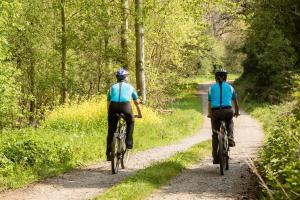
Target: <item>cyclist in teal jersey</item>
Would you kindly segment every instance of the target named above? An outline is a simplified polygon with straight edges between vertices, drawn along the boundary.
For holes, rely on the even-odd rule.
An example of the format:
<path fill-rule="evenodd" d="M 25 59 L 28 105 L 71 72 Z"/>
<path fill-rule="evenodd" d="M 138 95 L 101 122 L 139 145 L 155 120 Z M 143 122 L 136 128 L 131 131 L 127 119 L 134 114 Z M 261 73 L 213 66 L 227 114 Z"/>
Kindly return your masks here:
<path fill-rule="evenodd" d="M 120 68 L 116 73 L 117 83 L 111 86 L 110 90 L 109 90 L 107 95 L 108 109 L 108 125 L 107 146 L 106 151 L 107 161 L 111 161 L 111 145 L 113 138 L 114 134 L 116 131 L 119 118 L 118 119 L 118 114 L 123 114 L 126 122 L 127 127 L 126 134 L 126 145 L 127 149 L 132 149 L 133 145 L 133 139 L 134 121 L 134 117 L 132 107 L 130 103 L 131 99 L 133 100 L 138 112 L 138 118 L 142 118 L 142 112 L 141 114 L 140 104 L 137 93 L 133 86 L 128 83 L 128 78 L 129 74 L 127 70 Z"/>
<path fill-rule="evenodd" d="M 225 121 L 228 132 L 229 146 L 234 147 L 235 145 L 233 130 L 233 126 L 234 126 L 232 118 L 239 115 L 239 107 L 237 101 L 237 97 L 236 93 L 234 89 L 230 84 L 226 82 L 227 76 L 227 71 L 224 69 L 218 69 L 215 74 L 216 83 L 212 85 L 209 89 L 208 94 L 208 115 L 211 119 L 212 133 L 213 131 L 212 140 L 212 149 L 213 163 L 218 165 L 218 157 L 217 153 L 218 143 L 218 134 L 216 131 L 220 130 L 221 121 Z M 234 113 L 232 108 L 234 106 Z M 232 105 L 233 102 L 233 106 Z"/>

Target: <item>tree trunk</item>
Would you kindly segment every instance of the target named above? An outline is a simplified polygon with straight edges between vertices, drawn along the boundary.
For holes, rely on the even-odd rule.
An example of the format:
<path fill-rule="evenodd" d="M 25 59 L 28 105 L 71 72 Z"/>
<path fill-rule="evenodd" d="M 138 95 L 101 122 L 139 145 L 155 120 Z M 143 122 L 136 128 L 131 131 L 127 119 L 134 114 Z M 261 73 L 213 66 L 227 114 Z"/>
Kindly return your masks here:
<path fill-rule="evenodd" d="M 35 73 L 35 64 L 33 58 L 31 58 L 30 62 L 29 71 L 28 69 L 29 81 L 29 87 L 31 98 L 30 96 L 29 109 L 29 124 L 32 125 L 33 125 L 34 121 L 35 111 L 36 107 L 35 106 Z"/>
<path fill-rule="evenodd" d="M 128 0 L 121 0 L 122 6 L 121 4 L 122 10 L 122 19 L 121 36 L 121 40 L 122 58 L 122 67 L 126 69 L 130 68 L 129 67 L 128 49 L 128 23 L 129 9 L 129 5 Z"/>
<path fill-rule="evenodd" d="M 110 32 L 111 26 L 111 16 L 112 16 L 110 7 L 108 7 L 106 11 L 107 18 L 104 24 L 105 31 L 104 36 L 104 69 L 103 69 L 106 73 L 110 71 L 111 66 L 111 62 L 110 49 L 109 51 L 111 40 L 111 36 Z M 107 85 L 104 87 L 108 89 L 111 85 L 113 80 L 111 78 L 107 78 L 109 79 L 106 79 L 106 84 Z M 107 4 L 110 1 L 106 1 Z"/>
<path fill-rule="evenodd" d="M 145 103 L 146 101 L 146 85 L 144 69 L 144 32 L 143 5 L 143 0 L 135 0 L 135 9 L 136 13 L 135 26 L 136 46 L 136 77 L 137 89 L 138 93 L 142 98 L 142 102 Z"/>
<path fill-rule="evenodd" d="M 61 104 L 65 104 L 67 95 L 66 78 L 66 54 L 67 50 L 66 45 L 66 28 L 65 9 L 65 0 L 61 0 L 61 25 L 62 29 L 61 42 Z"/>
<path fill-rule="evenodd" d="M 104 57 L 103 54 L 103 42 L 101 37 L 99 40 L 99 55 L 97 59 L 97 78 L 96 76 L 97 82 L 97 93 L 100 94 L 101 83 L 103 62 Z"/>
<path fill-rule="evenodd" d="M 104 39 L 104 68 L 105 72 L 106 72 L 110 71 L 111 61 L 109 55 L 109 48 L 110 38 L 108 34 L 107 34 Z M 109 88 L 112 83 L 113 80 L 110 78 L 108 79 L 106 79 L 106 84 L 105 88 Z"/>

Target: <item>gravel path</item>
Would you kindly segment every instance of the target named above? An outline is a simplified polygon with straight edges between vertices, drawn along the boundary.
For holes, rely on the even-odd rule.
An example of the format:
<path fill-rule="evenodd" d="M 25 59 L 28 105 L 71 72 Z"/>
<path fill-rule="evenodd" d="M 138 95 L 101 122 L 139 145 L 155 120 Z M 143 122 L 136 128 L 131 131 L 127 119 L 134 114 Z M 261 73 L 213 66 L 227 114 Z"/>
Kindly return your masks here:
<path fill-rule="evenodd" d="M 263 132 L 259 124 L 248 115 L 243 112 L 240 118 L 234 119 L 235 125 L 235 137 L 237 146 L 231 149 L 230 156 L 231 158 L 229 171 L 225 171 L 225 176 L 219 176 L 219 165 L 213 165 L 210 157 L 206 158 L 199 163 L 191 167 L 170 182 L 170 184 L 160 189 L 149 197 L 148 200 L 153 199 L 158 200 L 162 199 L 167 200 L 186 199 L 184 200 L 203 199 L 207 200 L 218 199 L 254 199 L 253 194 L 255 193 L 254 188 L 255 180 L 253 175 L 247 164 L 248 159 L 255 158 L 259 147 L 262 145 L 263 136 Z M 202 86 L 202 92 L 206 87 L 208 86 Z"/>
<path fill-rule="evenodd" d="M 246 163 L 249 157 L 254 157 L 258 147 L 260 146 L 263 138 L 263 133 L 259 125 L 248 115 L 242 115 L 237 120 L 235 125 L 236 133 L 237 147 L 232 149 L 231 154 L 230 169 L 223 177 L 219 176 L 218 167 L 211 164 L 211 158 L 209 157 L 187 170 L 176 178 L 167 186 L 153 194 L 149 199 L 232 199 L 250 198 L 247 195 L 252 187 L 250 183 L 252 176 Z M 96 196 L 128 176 L 132 175 L 138 170 L 146 167 L 157 161 L 165 159 L 173 155 L 178 152 L 183 151 L 200 142 L 211 138 L 210 120 L 205 118 L 204 124 L 200 131 L 195 135 L 172 145 L 152 149 L 137 153 L 131 156 L 128 169 L 122 171 L 116 175 L 111 175 L 110 163 L 106 162 L 69 172 L 57 177 L 53 177 L 21 189 L 0 193 L 0 200 L 45 200 L 88 199 Z M 206 110 L 207 103 L 206 98 L 207 90 L 209 83 L 205 84 L 201 84 L 199 88 L 199 95 L 202 99 L 204 112 Z"/>
<path fill-rule="evenodd" d="M 111 175 L 110 162 L 103 162 L 98 165 L 90 166 L 86 168 L 75 170 L 57 177 L 49 178 L 36 184 L 32 184 L 27 187 L 13 191 L 4 192 L 0 193 L 0 199 L 5 200 L 62 200 L 88 199 L 97 196 L 107 189 L 120 181 L 126 177 L 131 175 L 138 170 L 149 166 L 155 162 L 168 158 L 178 152 L 183 151 L 200 142 L 211 138 L 210 127 L 208 120 L 205 120 L 204 126 L 202 128 L 198 133 L 193 136 L 183 140 L 175 144 L 163 147 L 156 148 L 137 153 L 131 156 L 128 168 L 116 175 Z"/>

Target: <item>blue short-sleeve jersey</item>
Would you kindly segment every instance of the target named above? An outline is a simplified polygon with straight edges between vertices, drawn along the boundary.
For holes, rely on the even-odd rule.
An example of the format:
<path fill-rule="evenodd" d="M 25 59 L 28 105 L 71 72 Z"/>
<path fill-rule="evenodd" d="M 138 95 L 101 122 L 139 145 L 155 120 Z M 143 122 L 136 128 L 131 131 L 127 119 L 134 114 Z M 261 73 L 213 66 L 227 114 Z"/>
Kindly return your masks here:
<path fill-rule="evenodd" d="M 116 102 L 130 102 L 131 98 L 134 100 L 137 100 L 138 98 L 137 92 L 136 91 L 134 87 L 129 84 L 125 82 L 121 82 L 113 85 L 108 92 L 107 96 L 107 100 L 109 101 Z"/>
<path fill-rule="evenodd" d="M 208 101 L 212 102 L 211 103 L 211 107 L 213 108 L 216 108 L 222 106 L 222 107 L 227 106 L 232 106 L 231 100 L 236 100 L 237 98 L 236 92 L 235 91 L 233 87 L 229 84 L 225 82 L 222 82 L 222 97 L 221 101 L 222 101 L 220 106 L 220 87 L 219 83 L 216 83 L 209 88 L 208 95 Z"/>

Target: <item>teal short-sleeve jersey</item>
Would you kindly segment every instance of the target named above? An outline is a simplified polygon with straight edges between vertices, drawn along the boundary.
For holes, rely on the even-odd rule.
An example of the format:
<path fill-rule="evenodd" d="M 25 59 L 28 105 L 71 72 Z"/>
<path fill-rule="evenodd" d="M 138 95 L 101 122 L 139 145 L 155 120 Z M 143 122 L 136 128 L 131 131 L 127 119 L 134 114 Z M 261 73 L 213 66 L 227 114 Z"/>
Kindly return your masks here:
<path fill-rule="evenodd" d="M 129 84 L 125 82 L 120 82 L 113 85 L 108 92 L 107 96 L 107 100 L 113 102 L 130 102 L 132 97 L 133 100 L 137 100 L 138 98 L 137 92 L 136 91 L 134 87 Z"/>
<path fill-rule="evenodd" d="M 222 82 L 222 97 L 219 95 L 221 94 L 220 89 L 221 89 L 219 83 L 216 83 L 212 85 L 209 89 L 208 94 L 208 101 L 212 102 L 211 103 L 211 107 L 213 108 L 217 108 L 221 106 L 224 107 L 227 106 L 232 106 L 232 105 L 231 101 L 237 99 L 237 96 L 235 91 L 233 87 L 229 84 L 225 82 Z M 221 105 L 220 104 L 221 101 Z"/>

